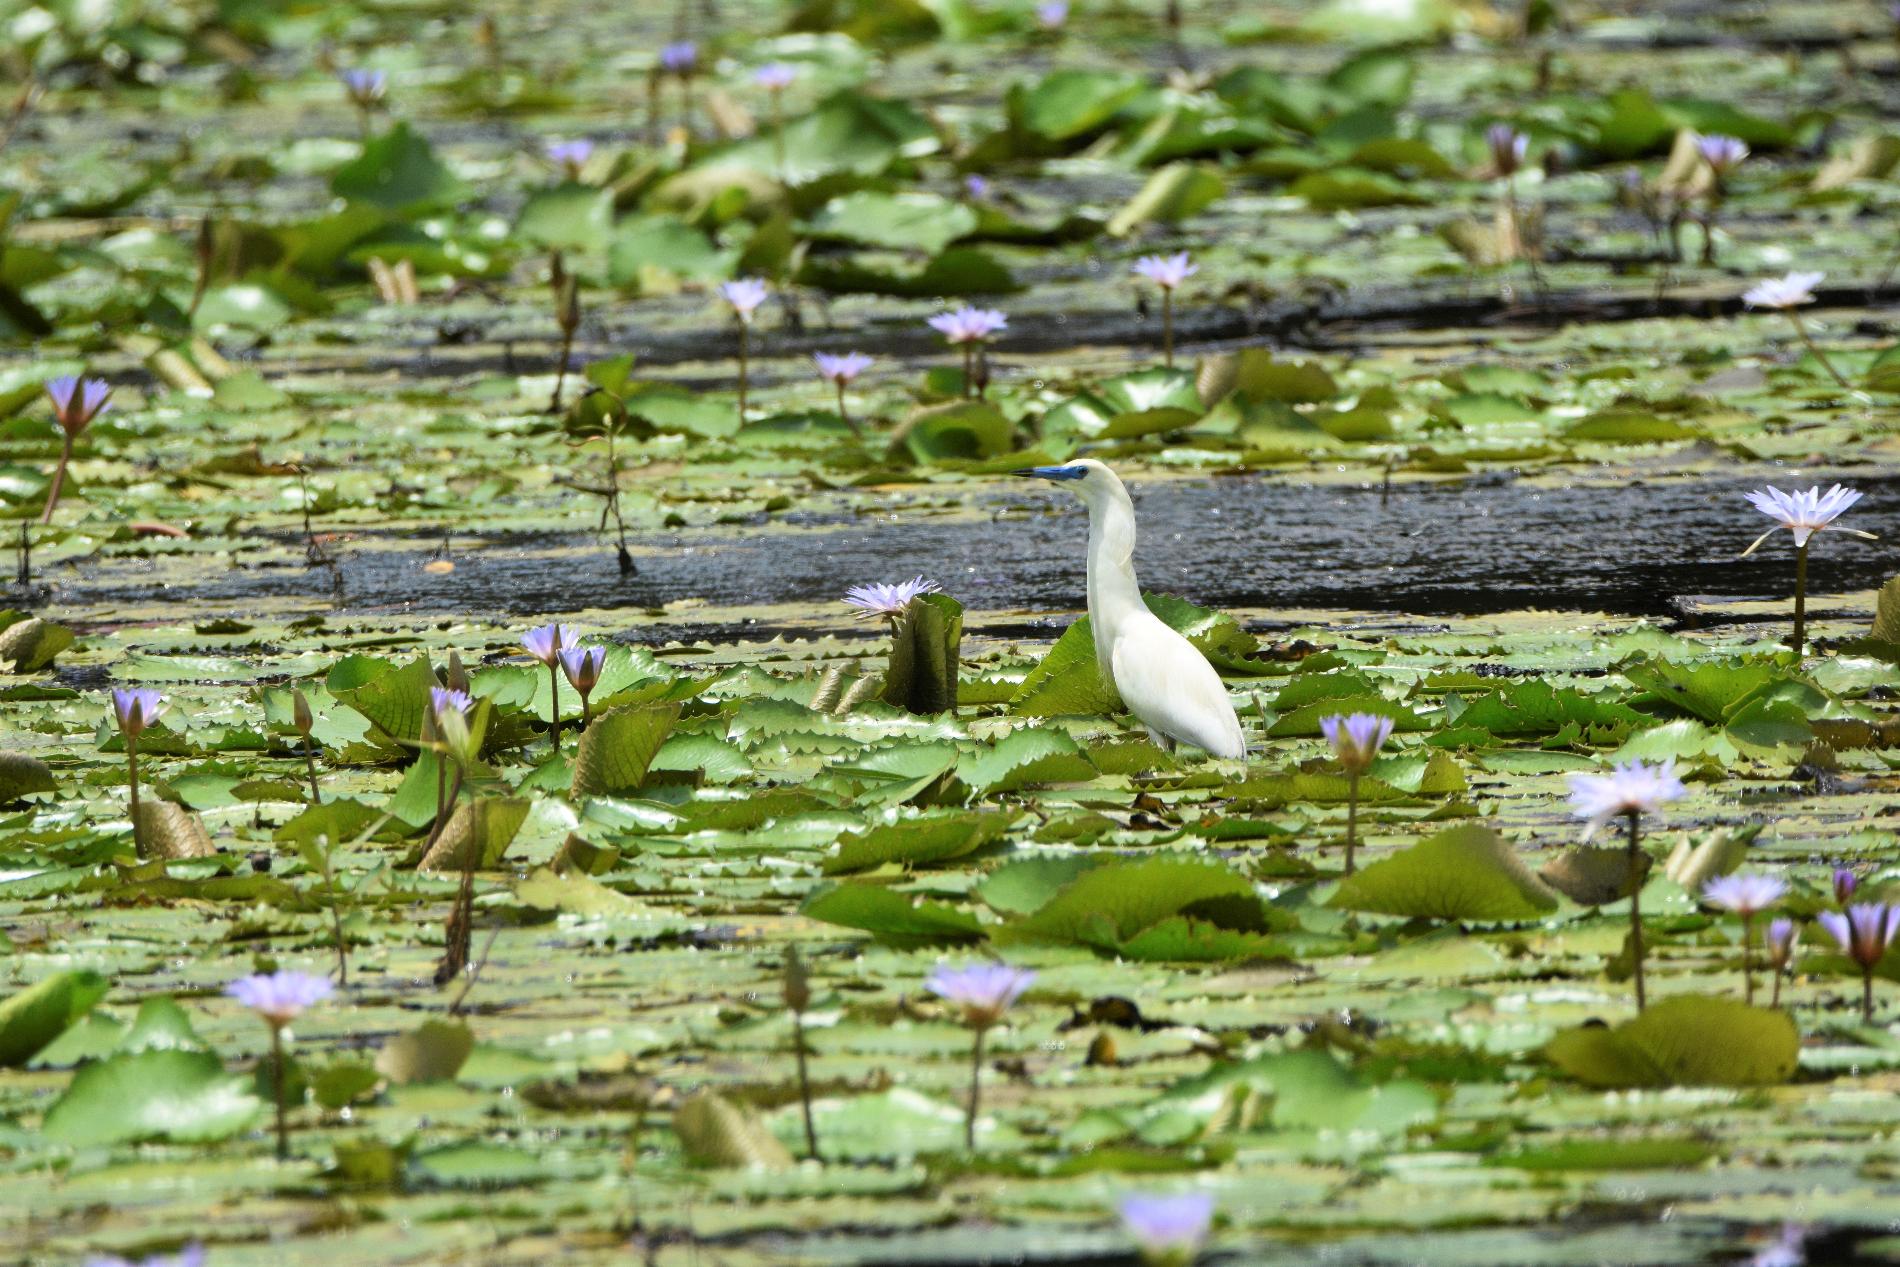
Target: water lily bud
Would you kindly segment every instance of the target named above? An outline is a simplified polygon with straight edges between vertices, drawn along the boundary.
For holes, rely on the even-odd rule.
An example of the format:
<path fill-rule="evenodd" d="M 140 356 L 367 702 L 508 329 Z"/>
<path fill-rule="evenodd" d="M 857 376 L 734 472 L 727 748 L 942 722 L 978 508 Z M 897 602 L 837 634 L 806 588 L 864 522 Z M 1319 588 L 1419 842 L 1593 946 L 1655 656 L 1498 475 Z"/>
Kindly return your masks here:
<path fill-rule="evenodd" d="M 1356 713 L 1351 715 L 1335 715 L 1322 718 L 1319 723 L 1323 735 L 1333 748 L 1340 763 L 1350 774 L 1362 774 L 1371 766 L 1378 752 L 1389 738 L 1393 729 L 1393 719 L 1375 714 Z"/>
<path fill-rule="evenodd" d="M 135 741 L 142 733 L 168 706 L 160 692 L 149 688 L 115 688 L 111 694 L 113 713 L 119 728 L 128 740 Z"/>
<path fill-rule="evenodd" d="M 1858 877 L 1856 873 L 1846 868 L 1838 868 L 1833 872 L 1832 883 L 1834 896 L 1838 905 L 1845 906 L 1850 903 L 1858 887 Z"/>
<path fill-rule="evenodd" d="M 787 950 L 783 976 L 783 993 L 787 1008 L 795 1013 L 804 1013 L 810 1005 L 811 997 L 809 974 L 795 946 Z"/>
<path fill-rule="evenodd" d="M 452 650 L 449 654 L 445 671 L 446 684 L 449 689 L 467 694 L 470 690 L 468 675 L 457 651 Z"/>
<path fill-rule="evenodd" d="M 558 655 L 560 664 L 570 683 L 584 699 L 589 696 L 597 684 L 604 667 L 607 649 L 598 646 L 586 647 L 573 646 L 560 649 Z"/>
<path fill-rule="evenodd" d="M 479 742 L 471 731 L 466 714 L 457 707 L 434 709 L 436 726 L 441 742 L 455 761 L 464 765 L 472 764 L 479 755 Z"/>
<path fill-rule="evenodd" d="M 310 737 L 314 724 L 314 718 L 308 701 L 301 690 L 293 690 L 293 724 L 298 732 L 306 739 Z"/>
<path fill-rule="evenodd" d="M 1785 968 L 1791 959 L 1797 931 L 1796 925 L 1791 919 L 1780 918 L 1771 922 L 1767 930 L 1766 941 L 1767 956 L 1771 967 L 1777 970 Z"/>

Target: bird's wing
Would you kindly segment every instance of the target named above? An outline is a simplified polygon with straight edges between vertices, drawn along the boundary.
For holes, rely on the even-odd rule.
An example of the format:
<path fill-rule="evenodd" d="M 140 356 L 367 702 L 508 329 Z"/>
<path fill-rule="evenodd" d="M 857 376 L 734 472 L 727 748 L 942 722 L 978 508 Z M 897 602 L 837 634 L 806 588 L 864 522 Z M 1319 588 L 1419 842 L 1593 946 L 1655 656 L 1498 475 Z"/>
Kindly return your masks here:
<path fill-rule="evenodd" d="M 1194 744 L 1221 758 L 1242 759 L 1247 755 L 1244 733 L 1223 683 L 1205 656 L 1182 636 L 1145 611 L 1118 630 L 1110 655 L 1114 683 L 1130 712 L 1145 725 L 1179 741 Z"/>

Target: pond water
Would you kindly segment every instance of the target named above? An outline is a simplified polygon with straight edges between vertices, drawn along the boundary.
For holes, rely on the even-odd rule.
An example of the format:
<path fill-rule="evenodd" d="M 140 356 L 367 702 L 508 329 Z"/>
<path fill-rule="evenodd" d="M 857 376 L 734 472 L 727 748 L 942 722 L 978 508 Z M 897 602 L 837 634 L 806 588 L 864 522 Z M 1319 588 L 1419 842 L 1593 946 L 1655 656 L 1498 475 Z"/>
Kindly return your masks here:
<path fill-rule="evenodd" d="M 1134 483 L 1141 529 L 1136 561 L 1143 586 L 1219 607 L 1259 609 L 1328 608 L 1434 615 L 1478 614 L 1533 608 L 1672 618 L 1697 599 L 1782 598 L 1792 591 L 1792 562 L 1786 540 L 1772 541 L 1747 560 L 1739 554 L 1768 522 L 1751 511 L 1741 494 L 1772 476 L 1738 481 L 1554 481 L 1501 475 L 1446 482 L 1331 483 L 1252 476 Z M 591 534 L 509 533 L 451 541 L 452 572 L 426 571 L 442 554 L 441 539 L 368 532 L 351 538 L 339 552 L 340 610 L 483 611 L 525 616 L 551 612 L 657 606 L 688 596 L 714 607 L 771 607 L 832 602 L 851 584 L 924 574 L 938 580 L 975 612 L 1070 611 L 1084 605 L 1086 513 L 1059 489 L 1010 487 L 977 495 L 958 513 L 861 516 L 804 514 L 630 537 L 639 572 L 622 578 L 609 548 Z M 150 560 L 116 558 L 48 573 L 60 602 L 87 607 L 161 602 L 179 581 Z M 191 583 L 198 611 L 244 613 L 265 596 L 333 594 L 326 576 L 280 566 L 217 568 Z M 1826 533 L 1811 558 L 1811 585 L 1817 594 L 1877 588 L 1893 571 L 1889 546 Z M 1900 476 L 1856 481 L 1866 494 L 1851 522 L 1890 541 L 1900 534 Z"/>

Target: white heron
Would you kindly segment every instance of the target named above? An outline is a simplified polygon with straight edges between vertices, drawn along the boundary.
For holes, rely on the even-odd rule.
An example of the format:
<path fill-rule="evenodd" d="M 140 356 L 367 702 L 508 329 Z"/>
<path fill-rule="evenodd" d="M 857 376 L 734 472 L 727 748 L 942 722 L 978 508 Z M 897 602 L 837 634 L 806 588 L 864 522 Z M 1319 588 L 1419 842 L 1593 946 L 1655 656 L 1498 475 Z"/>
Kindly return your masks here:
<path fill-rule="evenodd" d="M 1187 639 L 1156 617 L 1143 602 L 1132 564 L 1137 529 L 1132 503 L 1122 482 L 1109 467 L 1094 459 L 1079 459 L 1065 464 L 1017 470 L 1016 475 L 1046 479 L 1067 485 L 1088 507 L 1087 603 L 1100 673 L 1122 702 L 1158 743 L 1186 742 L 1224 759 L 1245 759 L 1247 749 L 1243 731 L 1225 687 L 1211 663 Z"/>

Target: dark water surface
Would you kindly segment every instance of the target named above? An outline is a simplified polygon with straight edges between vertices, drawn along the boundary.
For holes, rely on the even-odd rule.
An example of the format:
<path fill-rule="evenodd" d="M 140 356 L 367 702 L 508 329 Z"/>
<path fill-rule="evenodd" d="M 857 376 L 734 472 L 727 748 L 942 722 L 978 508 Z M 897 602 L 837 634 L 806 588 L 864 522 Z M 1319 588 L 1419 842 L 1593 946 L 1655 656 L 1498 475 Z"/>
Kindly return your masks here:
<path fill-rule="evenodd" d="M 1341 485 L 1245 477 L 1133 485 L 1140 526 L 1137 564 L 1143 586 L 1216 606 L 1259 609 L 1328 608 L 1447 616 L 1543 607 L 1668 617 L 1696 598 L 1785 598 L 1792 590 L 1792 550 L 1785 533 L 1745 560 L 1737 556 L 1769 523 L 1741 498 L 1757 482 L 1593 482 L 1562 486 L 1498 476 L 1443 483 Z M 1084 603 L 1086 516 L 1061 489 L 1037 485 L 980 496 L 964 514 L 934 516 L 912 510 L 885 516 L 778 518 L 758 525 L 681 530 L 632 538 L 640 572 L 623 579 L 608 548 L 590 533 L 457 538 L 450 574 L 424 572 L 440 541 L 367 535 L 342 551 L 342 609 L 525 615 L 596 608 L 652 607 L 687 597 L 728 608 L 833 602 L 851 584 L 928 574 L 975 611 L 1075 610 Z M 116 558 L 57 579 L 61 604 L 146 604 L 182 594 L 197 614 L 236 613 L 263 597 L 329 593 L 322 573 L 297 568 L 223 568 L 163 587 L 151 562 Z M 1900 571 L 1892 543 L 1900 540 L 1900 474 L 1855 481 L 1868 494 L 1843 522 L 1882 535 L 1878 543 L 1825 532 L 1812 553 L 1810 586 L 1818 592 L 1871 589 Z"/>

